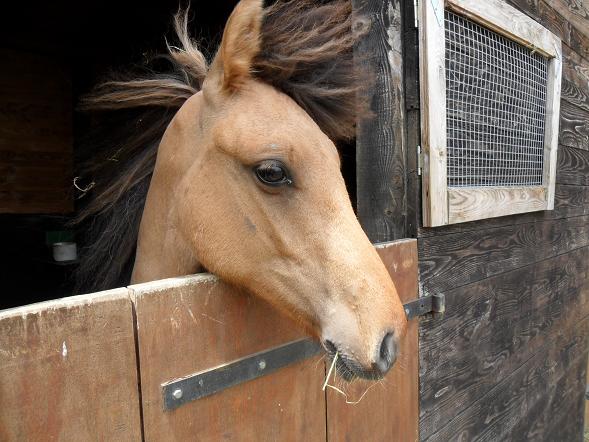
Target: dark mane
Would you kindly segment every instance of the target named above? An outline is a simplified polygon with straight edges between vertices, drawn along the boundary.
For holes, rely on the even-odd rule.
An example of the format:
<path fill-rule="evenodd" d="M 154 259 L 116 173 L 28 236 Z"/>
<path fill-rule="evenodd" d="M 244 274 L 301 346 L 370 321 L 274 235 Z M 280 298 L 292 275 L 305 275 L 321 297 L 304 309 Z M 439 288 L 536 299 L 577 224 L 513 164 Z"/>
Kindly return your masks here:
<path fill-rule="evenodd" d="M 148 71 L 141 77 L 136 74 L 118 74 L 100 85 L 81 101 L 81 109 L 92 113 L 98 128 L 105 125 L 120 128 L 106 137 L 93 137 L 86 147 L 81 149 L 82 165 L 79 175 L 94 185 L 81 201 L 85 203 L 75 222 L 83 225 L 86 232 L 80 258 L 81 262 L 76 275 L 76 291 L 95 291 L 126 284 L 130 276 L 142 212 L 161 137 L 176 112 L 188 98 L 200 90 L 208 69 L 208 62 L 188 35 L 186 11 L 175 16 L 175 26 L 179 47 L 168 45 L 168 54 L 157 57 L 168 61 L 169 68 L 165 73 Z M 262 26 L 261 52 L 254 62 L 253 75 L 291 96 L 314 120 L 325 133 L 335 141 L 354 138 L 358 88 L 361 83 L 354 68 L 352 48 L 355 40 L 351 30 L 351 1 L 338 0 L 318 5 L 314 0 L 282 0 L 266 8 Z"/>

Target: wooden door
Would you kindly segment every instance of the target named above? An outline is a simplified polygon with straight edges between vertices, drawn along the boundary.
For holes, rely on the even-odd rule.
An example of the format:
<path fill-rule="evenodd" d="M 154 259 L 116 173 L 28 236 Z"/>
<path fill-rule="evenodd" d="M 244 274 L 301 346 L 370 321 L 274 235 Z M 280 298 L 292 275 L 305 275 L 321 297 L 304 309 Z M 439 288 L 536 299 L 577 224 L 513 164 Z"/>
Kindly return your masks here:
<path fill-rule="evenodd" d="M 0 440 L 4 442 L 17 441 L 141 441 L 140 415 L 132 308 L 126 288 L 111 291 L 69 298 L 0 311 Z"/>
<path fill-rule="evenodd" d="M 63 299 L 0 312 L 0 441 L 41 440 L 72 441 L 84 440 L 149 441 L 252 441 L 414 441 L 417 437 L 417 323 L 411 323 L 402 347 L 400 360 L 382 382 L 373 384 L 358 381 L 345 387 L 350 400 L 359 398 L 370 387 L 360 403 L 353 405 L 331 390 L 322 390 L 326 374 L 325 358 L 321 355 L 301 360 L 272 373 L 231 387 L 204 398 L 185 403 L 172 410 L 165 411 L 162 385 L 200 371 L 219 368 L 232 361 L 305 337 L 296 325 L 265 303 L 226 285 L 213 276 L 203 274 L 154 282 L 111 291 Z M 390 271 L 402 299 L 409 302 L 417 295 L 417 257 L 415 240 L 404 240 L 376 247 Z"/>
<path fill-rule="evenodd" d="M 278 315 L 269 305 L 235 290 L 207 274 L 131 286 L 136 308 L 145 437 L 147 441 L 240 440 L 320 441 L 325 439 L 325 396 L 321 388 L 326 373 L 322 359 L 306 360 L 264 377 L 235 386 L 215 395 L 186 404 L 173 411 L 164 411 L 162 388 L 163 383 L 267 349 L 303 336 L 296 325 L 286 318 Z"/>
<path fill-rule="evenodd" d="M 347 404 L 340 395 L 332 390 L 328 390 L 327 399 L 327 432 L 329 441 L 379 441 L 412 442 L 418 440 L 418 321 L 413 319 L 409 324 L 406 338 L 401 343 L 400 356 L 393 368 L 380 383 L 374 384 L 363 381 L 356 381 L 347 392 L 351 403 L 361 398 L 359 404 Z M 376 246 L 381 258 L 390 272 L 402 302 L 406 303 L 417 297 L 417 252 L 415 240 L 401 240 L 394 242 Z"/>
<path fill-rule="evenodd" d="M 348 405 L 342 396 L 321 389 L 326 373 L 324 357 L 317 357 L 302 361 L 268 375 L 227 389 L 214 395 L 185 404 L 172 411 L 164 411 L 162 384 L 304 337 L 296 326 L 265 303 L 237 291 L 209 275 L 196 275 L 134 286 L 130 287 L 136 310 L 145 440 L 150 441 L 220 440 L 249 441 L 324 441 L 413 441 L 417 439 L 417 324 L 413 322 L 402 345 L 402 357 L 383 381 L 371 388 L 358 405 Z M 417 256 L 415 240 L 404 240 L 377 247 L 379 254 L 390 270 L 402 299 L 406 302 L 417 297 Z M 370 384 L 358 381 L 349 388 L 349 397 L 361 395 Z"/>

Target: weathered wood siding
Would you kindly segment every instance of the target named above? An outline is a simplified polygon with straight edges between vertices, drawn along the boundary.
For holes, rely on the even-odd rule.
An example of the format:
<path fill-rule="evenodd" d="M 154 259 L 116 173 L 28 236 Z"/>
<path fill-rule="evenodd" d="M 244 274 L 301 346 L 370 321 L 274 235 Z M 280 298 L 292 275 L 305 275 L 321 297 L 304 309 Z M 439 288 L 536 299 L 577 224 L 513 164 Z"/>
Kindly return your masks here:
<path fill-rule="evenodd" d="M 357 129 L 356 152 L 357 210 L 359 219 L 369 238 L 374 242 L 384 242 L 405 237 L 407 228 L 406 157 L 405 124 L 403 80 L 402 15 L 402 0 L 351 0 L 355 12 L 354 31 L 363 35 L 355 49 L 354 55 L 356 63 L 375 75 L 367 98 L 370 103 L 371 115 L 359 116 Z"/>
<path fill-rule="evenodd" d="M 509 2 L 560 36 L 563 41 L 563 75 L 555 210 L 479 221 L 432 229 L 418 228 L 420 288 L 424 294 L 445 293 L 447 301 L 447 311 L 443 319 L 422 320 L 420 326 L 420 439 L 430 441 L 469 440 L 582 440 L 584 399 L 589 331 L 589 9 L 580 2 L 571 0 L 515 0 Z M 406 89 L 409 141 L 418 137 L 419 125 L 415 117 L 415 39 L 411 2 L 407 0 L 405 12 Z M 410 172 L 409 195 L 417 195 Z"/>

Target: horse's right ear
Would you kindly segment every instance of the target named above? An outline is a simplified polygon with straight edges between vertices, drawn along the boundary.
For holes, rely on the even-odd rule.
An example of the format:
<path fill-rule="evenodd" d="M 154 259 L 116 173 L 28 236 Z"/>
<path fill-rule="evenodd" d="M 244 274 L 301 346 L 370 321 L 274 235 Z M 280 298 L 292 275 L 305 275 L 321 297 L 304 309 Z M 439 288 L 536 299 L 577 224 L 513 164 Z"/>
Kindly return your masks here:
<path fill-rule="evenodd" d="M 220 47 L 213 64 L 214 73 L 222 90 L 231 92 L 239 88 L 247 78 L 251 77 L 251 69 L 254 59 L 260 51 L 261 39 L 260 32 L 263 15 L 263 0 L 241 0 L 237 5 L 230 16 L 225 27 Z"/>

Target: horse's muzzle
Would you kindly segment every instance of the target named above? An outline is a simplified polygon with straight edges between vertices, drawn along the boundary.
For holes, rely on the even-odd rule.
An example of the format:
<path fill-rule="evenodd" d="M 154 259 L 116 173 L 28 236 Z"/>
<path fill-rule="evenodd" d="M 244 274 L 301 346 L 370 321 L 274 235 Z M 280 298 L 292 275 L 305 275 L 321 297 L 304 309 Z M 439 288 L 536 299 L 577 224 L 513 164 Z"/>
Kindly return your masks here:
<path fill-rule="evenodd" d="M 336 373 L 346 381 L 350 381 L 357 377 L 369 380 L 378 380 L 383 378 L 391 368 L 396 360 L 398 355 L 398 343 L 393 333 L 390 332 L 385 335 L 378 348 L 375 356 L 370 368 L 366 368 L 360 363 L 338 349 L 334 343 L 328 340 L 324 341 L 324 346 L 332 361 L 337 352 Z"/>

